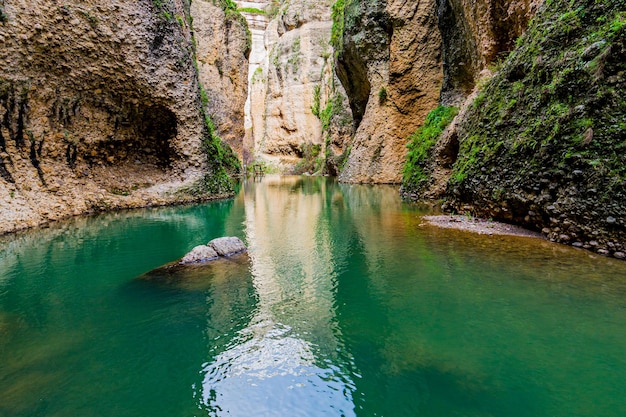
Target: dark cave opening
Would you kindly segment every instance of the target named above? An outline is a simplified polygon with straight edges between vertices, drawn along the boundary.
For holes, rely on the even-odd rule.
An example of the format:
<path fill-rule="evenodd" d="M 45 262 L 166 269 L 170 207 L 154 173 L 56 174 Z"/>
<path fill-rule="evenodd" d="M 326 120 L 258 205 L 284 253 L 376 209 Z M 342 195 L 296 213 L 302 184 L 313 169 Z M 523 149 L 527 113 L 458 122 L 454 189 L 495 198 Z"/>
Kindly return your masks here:
<path fill-rule="evenodd" d="M 112 117 L 115 128 L 115 133 L 104 140 L 84 148 L 84 159 L 89 165 L 116 164 L 124 161 L 137 163 L 154 165 L 164 169 L 169 168 L 173 157 L 171 142 L 177 135 L 177 119 L 174 113 L 164 105 L 153 105 L 139 106 L 116 114 Z"/>

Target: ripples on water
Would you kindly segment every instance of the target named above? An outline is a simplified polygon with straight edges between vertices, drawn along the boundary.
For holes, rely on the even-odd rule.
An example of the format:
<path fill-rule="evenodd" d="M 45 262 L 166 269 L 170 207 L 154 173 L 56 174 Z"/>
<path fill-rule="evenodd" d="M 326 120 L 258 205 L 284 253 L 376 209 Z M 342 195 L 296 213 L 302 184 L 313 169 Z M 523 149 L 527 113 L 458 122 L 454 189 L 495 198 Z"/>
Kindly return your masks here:
<path fill-rule="evenodd" d="M 626 338 L 626 264 L 578 250 L 527 238 L 476 235 L 421 225 L 419 208 L 399 202 L 395 188 L 341 185 L 322 178 L 268 177 L 261 183 L 248 183 L 235 200 L 199 206 L 155 209 L 77 219 L 42 229 L 0 239 L 0 416 L 392 416 L 626 416 Z M 249 243 L 249 257 L 217 262 L 210 267 L 148 278 L 143 273 L 176 259 L 196 245 L 222 235 L 237 235 Z"/>

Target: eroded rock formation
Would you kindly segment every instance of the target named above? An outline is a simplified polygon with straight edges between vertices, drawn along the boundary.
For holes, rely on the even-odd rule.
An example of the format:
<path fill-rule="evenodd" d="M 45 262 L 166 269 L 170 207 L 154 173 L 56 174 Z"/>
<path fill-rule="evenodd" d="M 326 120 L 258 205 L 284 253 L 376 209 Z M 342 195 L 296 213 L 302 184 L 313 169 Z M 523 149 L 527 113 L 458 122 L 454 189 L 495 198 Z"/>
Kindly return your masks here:
<path fill-rule="evenodd" d="M 351 182 L 400 183 L 408 136 L 420 125 L 429 111 L 437 106 L 442 82 L 441 36 L 437 28 L 437 15 L 434 1 L 421 2 L 405 1 L 378 1 L 347 1 L 344 12 L 345 26 L 343 40 L 343 50 L 338 59 L 338 74 L 348 94 L 357 129 L 347 163 L 340 176 L 341 181 Z"/>
<path fill-rule="evenodd" d="M 191 198 L 175 194 L 176 190 L 202 176 L 208 168 L 214 168 L 221 163 L 214 158 L 207 160 L 207 151 L 220 144 L 213 143 L 203 149 L 202 140 L 209 135 L 202 112 L 197 73 L 193 64 L 194 55 L 189 7 L 184 0 L 121 2 L 68 0 L 62 4 L 52 1 L 4 0 L 3 5 L 4 21 L 0 23 L 0 174 L 0 232 L 10 231 L 79 213 L 117 208 L 169 203 Z"/>
<path fill-rule="evenodd" d="M 333 1 L 294 0 L 287 2 L 238 2 L 249 7 L 254 6 L 265 9 L 264 20 L 257 14 L 244 12 L 252 28 L 253 38 L 250 85 L 250 118 L 251 138 L 250 149 L 251 159 L 261 159 L 288 172 L 298 163 L 301 171 L 322 171 L 324 167 L 324 155 L 333 156 L 343 154 L 343 129 L 332 129 L 330 120 L 325 121 L 322 114 L 331 100 L 341 104 L 340 108 L 348 106 L 333 70 L 333 49 L 330 45 L 331 27 L 331 8 Z M 331 119 L 331 111 L 325 111 L 326 119 Z M 349 117 L 345 125 L 352 125 Z"/>
<path fill-rule="evenodd" d="M 204 99 L 207 112 L 214 122 L 220 137 L 229 144 L 238 155 L 242 155 L 245 132 L 244 123 L 244 109 L 247 97 L 248 69 L 248 57 L 250 53 L 251 41 L 247 33 L 246 23 L 240 14 L 230 10 L 225 10 L 207 0 L 199 0 L 191 2 L 191 10 L 197 47 L 196 53 L 200 81 L 205 91 Z"/>

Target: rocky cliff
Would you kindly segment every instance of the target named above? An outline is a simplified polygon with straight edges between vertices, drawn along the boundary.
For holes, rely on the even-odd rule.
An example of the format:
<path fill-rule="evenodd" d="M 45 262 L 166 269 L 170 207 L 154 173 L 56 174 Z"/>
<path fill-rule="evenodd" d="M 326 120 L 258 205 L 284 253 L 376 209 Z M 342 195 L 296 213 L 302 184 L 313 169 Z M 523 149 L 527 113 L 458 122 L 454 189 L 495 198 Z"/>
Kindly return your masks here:
<path fill-rule="evenodd" d="M 218 135 L 241 157 L 243 150 L 243 140 L 245 136 L 244 120 L 245 116 L 244 110 L 247 97 L 248 71 L 248 59 L 251 48 L 251 38 L 244 18 L 236 10 L 205 0 L 191 2 L 191 14 L 193 21 L 199 78 L 204 90 L 202 97 L 207 112 L 215 124 Z"/>
<path fill-rule="evenodd" d="M 454 26 L 459 35 L 451 39 L 464 39 L 470 47 L 447 46 L 444 38 L 444 85 L 442 89 L 443 104 L 456 104 L 476 83 L 476 64 L 495 59 L 482 78 L 449 127 L 445 128 L 457 111 L 452 107 L 440 106 L 430 114 L 424 127 L 412 136 L 402 192 L 409 198 L 446 197 L 444 208 L 522 225 L 541 232 L 551 240 L 593 250 L 604 255 L 626 258 L 626 195 L 623 151 L 626 135 L 626 109 L 623 98 L 624 90 L 626 5 L 620 0 L 602 2 L 553 0 L 542 5 L 523 3 L 498 10 L 518 10 L 508 20 L 522 23 L 538 8 L 538 13 L 527 31 L 513 41 L 524 25 L 511 24 L 503 34 L 497 26 L 490 27 L 497 42 L 477 42 L 480 36 L 468 39 L 463 33 L 465 25 Z M 452 68 L 453 59 L 465 61 L 462 67 Z M 489 48 L 475 48 L 482 43 Z"/>
<path fill-rule="evenodd" d="M 552 240 L 590 249 L 602 254 L 626 259 L 626 103 L 624 99 L 626 92 L 626 4 L 620 0 L 598 2 L 552 0 L 544 5 L 526 34 L 518 40 L 517 47 L 490 81 L 484 86 L 459 123 L 457 130 L 460 149 L 447 189 L 450 208 L 516 223 L 542 232 Z"/>
<path fill-rule="evenodd" d="M 340 175 L 340 180 L 350 182 L 400 183 L 408 136 L 419 126 L 429 111 L 438 104 L 442 82 L 441 36 L 437 28 L 436 6 L 434 1 L 419 2 L 409 1 L 371 1 L 344 0 L 342 49 L 339 55 L 337 73 L 348 94 L 355 121 L 356 131 L 351 150 L 344 169 Z"/>
<path fill-rule="evenodd" d="M 343 154 L 344 129 L 331 129 L 332 123 L 323 119 L 331 119 L 330 111 L 323 112 L 331 101 L 344 107 L 342 88 L 334 74 L 333 49 L 330 44 L 332 22 L 331 17 L 332 1 L 293 0 L 282 2 L 238 2 L 248 7 L 242 9 L 253 30 L 253 37 L 250 85 L 250 124 L 252 140 L 250 146 L 251 159 L 261 160 L 288 172 L 321 172 L 325 170 L 324 155 L 329 155 L 331 160 L 337 162 L 331 157 Z M 251 6 L 256 6 L 259 12 L 255 13 Z"/>
<path fill-rule="evenodd" d="M 458 105 L 464 101 L 474 88 L 476 82 L 487 68 L 512 49 L 515 39 L 523 33 L 536 9 L 536 2 L 528 1 L 490 0 L 474 2 L 459 0 L 434 0 L 425 2 L 385 0 L 369 1 L 341 0 L 336 3 L 341 11 L 342 38 L 337 73 L 348 93 L 357 128 L 348 161 L 339 179 L 349 182 L 399 183 L 401 180 L 408 139 L 423 123 L 427 114 L 439 104 Z"/>
<path fill-rule="evenodd" d="M 226 179 L 223 166 L 228 154 L 206 123 L 194 59 L 189 3 L 181 0 L 122 2 L 69 0 L 61 4 L 54 1 L 3 0 L 0 22 L 0 178 L 0 233 L 42 223 L 69 215 L 116 208 L 168 203 L 205 196 L 204 189 L 223 192 Z M 196 179 L 202 179 L 201 187 L 188 187 Z M 187 185 L 187 193 L 176 192 Z"/>

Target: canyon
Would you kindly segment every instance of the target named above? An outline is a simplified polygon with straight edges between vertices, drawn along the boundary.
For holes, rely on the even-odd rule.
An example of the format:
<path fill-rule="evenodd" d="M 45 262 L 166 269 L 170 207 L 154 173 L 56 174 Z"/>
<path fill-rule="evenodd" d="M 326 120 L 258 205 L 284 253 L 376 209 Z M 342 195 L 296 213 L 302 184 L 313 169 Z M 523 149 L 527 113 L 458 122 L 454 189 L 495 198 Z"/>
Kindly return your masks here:
<path fill-rule="evenodd" d="M 401 193 L 408 200 L 428 199 L 440 202 L 444 210 L 517 224 L 542 233 L 546 238 L 619 258 L 626 258 L 626 199 L 623 152 L 626 122 L 623 95 L 625 7 L 620 0 L 598 3 L 530 0 L 432 0 L 425 2 L 390 0 L 289 0 L 214 1 L 144 0 L 132 5 L 91 0 L 69 2 L 4 0 L 0 4 L 0 102 L 0 208 L 3 214 L 0 232 L 14 231 L 71 215 L 122 208 L 179 203 L 230 195 L 240 166 L 259 165 L 268 172 L 331 175 L 346 183 L 402 184 Z"/>

